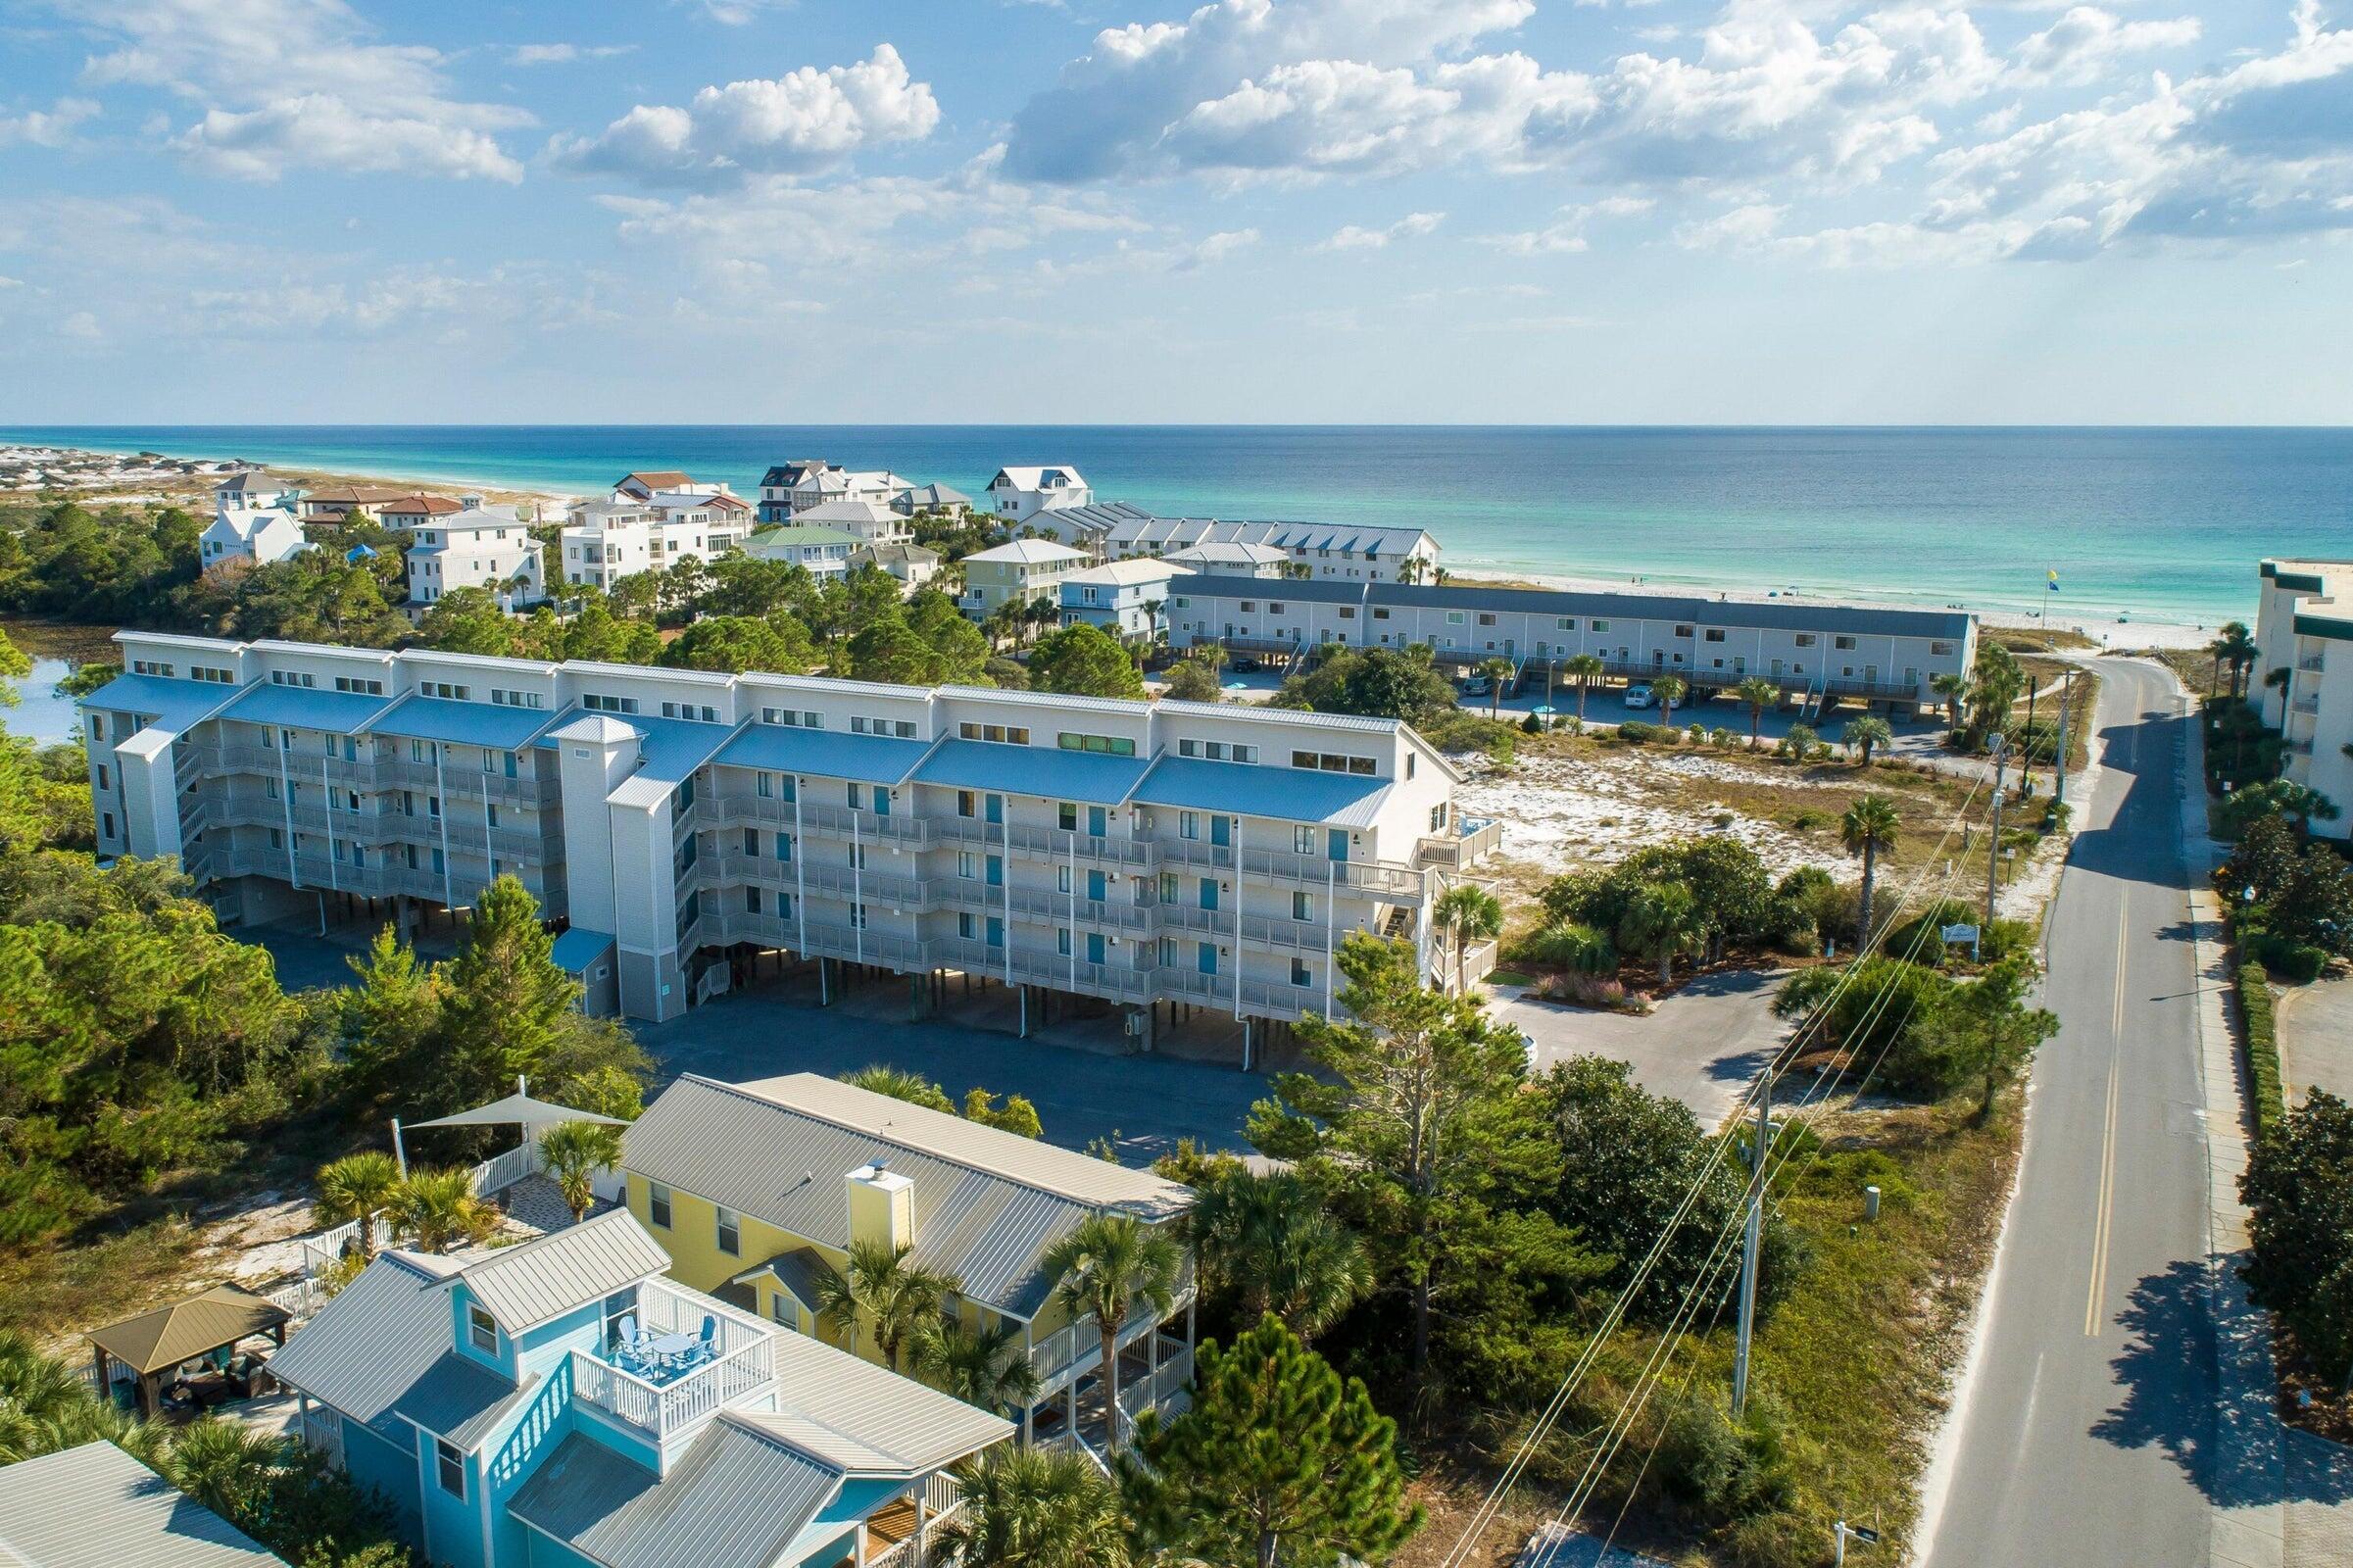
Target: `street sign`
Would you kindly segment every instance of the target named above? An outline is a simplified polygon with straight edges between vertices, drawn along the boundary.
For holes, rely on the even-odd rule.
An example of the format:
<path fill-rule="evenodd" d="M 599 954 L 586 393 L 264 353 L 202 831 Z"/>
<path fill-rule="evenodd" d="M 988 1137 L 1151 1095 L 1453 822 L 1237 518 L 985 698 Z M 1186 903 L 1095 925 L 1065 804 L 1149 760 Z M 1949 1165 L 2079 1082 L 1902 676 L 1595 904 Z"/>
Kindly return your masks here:
<path fill-rule="evenodd" d="M 1879 1531 L 1871 1527 L 1848 1525 L 1845 1532 L 1857 1542 L 1867 1544 L 1878 1544 L 1881 1539 Z"/>
<path fill-rule="evenodd" d="M 1953 924 L 1940 927 L 1940 938 L 1945 944 L 1962 943 L 1975 943 L 1979 936 L 1979 927 L 1974 924 Z"/>

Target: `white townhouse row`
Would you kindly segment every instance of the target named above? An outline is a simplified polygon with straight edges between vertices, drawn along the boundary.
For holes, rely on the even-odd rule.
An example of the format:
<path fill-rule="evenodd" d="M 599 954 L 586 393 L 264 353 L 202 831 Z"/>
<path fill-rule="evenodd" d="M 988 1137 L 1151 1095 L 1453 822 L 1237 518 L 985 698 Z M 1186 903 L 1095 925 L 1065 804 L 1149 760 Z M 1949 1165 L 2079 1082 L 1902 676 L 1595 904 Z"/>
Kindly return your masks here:
<path fill-rule="evenodd" d="M 605 500 L 573 507 L 559 541 L 564 583 L 610 589 L 620 580 L 643 571 L 662 571 L 689 558 L 708 563 L 744 546 L 753 528 L 753 508 L 722 484 L 700 484 L 682 472 L 626 474 Z"/>
<path fill-rule="evenodd" d="M 1310 579 L 1346 582 L 1434 580 L 1442 547 L 1425 528 L 1158 516 L 1122 501 L 1058 508 L 1027 518 L 1030 525 L 1102 561 L 1169 557 L 1210 546 L 1244 546 L 1275 551 L 1290 573 Z M 1264 556 L 1252 554 L 1251 570 L 1266 570 L 1273 564 Z"/>
<path fill-rule="evenodd" d="M 527 522 L 512 504 L 486 505 L 478 494 L 461 497 L 457 510 L 419 513 L 406 559 L 410 605 L 425 609 L 453 590 L 475 587 L 491 592 L 504 610 L 534 604 L 546 597 L 542 551 Z"/>
<path fill-rule="evenodd" d="M 1431 931 L 1431 906 L 1447 882 L 1496 844 L 1495 825 L 1463 821 L 1452 801 L 1458 774 L 1419 734 L 1396 721 L 1165 701 L 1153 704 L 960 687 L 925 688 L 760 673 L 741 675 L 121 632 L 126 673 L 81 701 L 102 855 L 178 856 L 225 920 L 255 922 L 375 900 L 467 907 L 500 872 L 516 873 L 558 919 L 584 979 L 615 969 L 621 1010 L 665 1019 L 726 982 L 730 958 L 755 949 L 852 962 L 928 979 L 933 997 L 958 972 L 1035 993 L 1076 994 L 1117 1005 L 1148 1039 L 1160 1001 L 1226 1012 L 1251 1026 L 1332 1005 L 1336 946 L 1359 928 L 1412 939 L 1427 971 L 1446 979 L 1453 958 Z M 1470 955 L 1473 975 L 1493 965 L 1488 943 Z"/>
<path fill-rule="evenodd" d="M 2314 834 L 2341 838 L 2353 833 L 2353 560 L 2265 560 L 2260 566 L 2261 593 L 2255 635 L 2258 657 L 2249 676 L 2249 693 L 2267 724 L 2282 733 L 2282 776 L 2319 792 L 2339 808 L 2339 816 L 2311 821 Z"/>
<path fill-rule="evenodd" d="M 959 517 L 971 509 L 971 499 L 951 487 L 936 483 L 916 484 L 889 470 L 855 470 L 821 460 L 801 460 L 769 466 L 760 481 L 758 518 L 762 523 L 794 522 L 810 510 L 847 503 L 884 507 L 908 519 L 919 514 L 936 513 Z"/>
<path fill-rule="evenodd" d="M 1975 657 L 1977 618 L 1966 612 L 1859 606 L 1793 600 L 1748 601 L 1631 592 L 1520 590 L 1490 587 L 1303 581 L 1196 574 L 1170 582 L 1167 612 L 1173 646 L 1218 643 L 1239 651 L 1289 655 L 1325 643 L 1399 648 L 1425 643 L 1443 664 L 1473 665 L 1498 658 L 1537 671 L 1581 656 L 1599 657 L 1606 674 L 1631 679 L 1674 673 L 1700 690 L 1727 689 L 1753 674 L 1769 678 L 1789 692 L 1929 706 L 1936 675 L 1967 673 Z"/>

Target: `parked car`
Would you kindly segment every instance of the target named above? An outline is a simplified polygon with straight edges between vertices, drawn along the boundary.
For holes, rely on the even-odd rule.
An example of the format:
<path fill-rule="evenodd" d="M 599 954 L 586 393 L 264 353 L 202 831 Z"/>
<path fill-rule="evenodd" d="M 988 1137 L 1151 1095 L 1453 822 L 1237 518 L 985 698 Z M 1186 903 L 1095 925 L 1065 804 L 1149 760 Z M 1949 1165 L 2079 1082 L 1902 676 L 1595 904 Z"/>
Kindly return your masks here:
<path fill-rule="evenodd" d="M 1258 672 L 1264 667 L 1262 662 L 1254 656 L 1247 655 L 1230 656 L 1226 663 L 1226 668 L 1235 672 Z"/>
<path fill-rule="evenodd" d="M 1630 684 L 1622 699 L 1623 706 L 1628 710 L 1648 709 L 1655 705 L 1653 689 L 1646 683 Z"/>
<path fill-rule="evenodd" d="M 1472 675 L 1464 679 L 1460 684 L 1459 689 L 1462 695 L 1469 697 L 1479 697 L 1487 695 L 1491 688 L 1490 678 L 1484 675 Z"/>

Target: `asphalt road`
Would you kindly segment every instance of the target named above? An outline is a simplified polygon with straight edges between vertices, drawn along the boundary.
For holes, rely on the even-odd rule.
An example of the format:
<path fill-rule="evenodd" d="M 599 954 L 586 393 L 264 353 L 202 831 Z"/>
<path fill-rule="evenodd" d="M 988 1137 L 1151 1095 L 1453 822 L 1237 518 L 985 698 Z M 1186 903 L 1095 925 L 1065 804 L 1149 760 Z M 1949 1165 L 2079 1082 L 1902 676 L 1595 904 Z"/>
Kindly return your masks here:
<path fill-rule="evenodd" d="M 2141 662 L 2104 659 L 2097 720 L 2105 763 L 2051 914 L 2050 965 L 2043 996 L 2063 1024 L 2034 1067 L 2025 1154 L 1973 1366 L 1946 1438 L 1943 1487 L 1925 1559 L 1938 1568 L 2043 1563 L 2079 1568 L 2162 1568 L 2207 1561 L 2209 1499 L 2230 1485 L 2214 1472 L 2216 1351 L 2205 1300 L 2207 1168 L 2179 793 L 2186 720 L 2176 717 L 2172 678 Z"/>

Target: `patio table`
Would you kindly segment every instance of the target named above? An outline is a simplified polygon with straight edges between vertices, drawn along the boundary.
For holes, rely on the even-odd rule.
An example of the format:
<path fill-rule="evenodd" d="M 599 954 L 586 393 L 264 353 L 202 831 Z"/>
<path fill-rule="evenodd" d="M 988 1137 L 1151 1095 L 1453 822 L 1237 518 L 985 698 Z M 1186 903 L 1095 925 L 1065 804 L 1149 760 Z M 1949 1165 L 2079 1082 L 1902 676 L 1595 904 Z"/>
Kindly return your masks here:
<path fill-rule="evenodd" d="M 699 1343 L 697 1337 L 689 1333 L 679 1332 L 656 1337 L 643 1346 L 644 1351 L 655 1361 L 668 1363 L 683 1355 Z"/>

